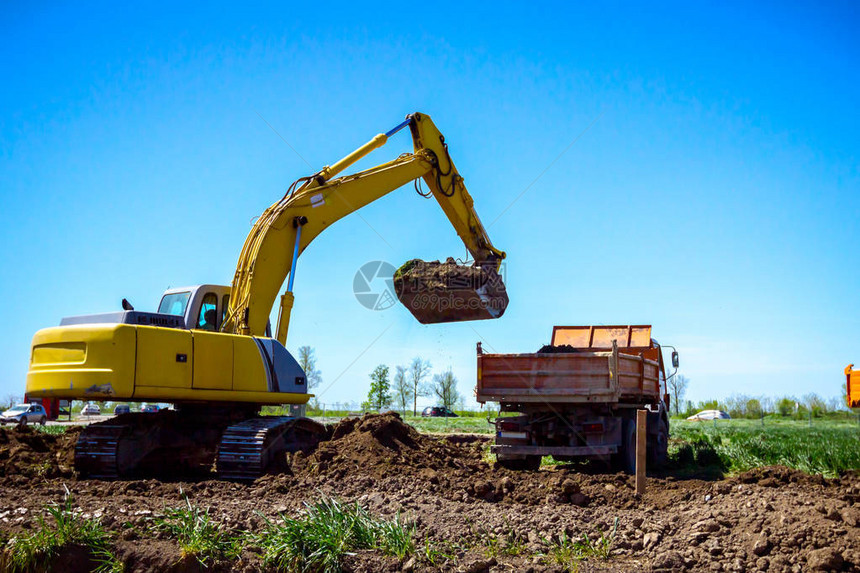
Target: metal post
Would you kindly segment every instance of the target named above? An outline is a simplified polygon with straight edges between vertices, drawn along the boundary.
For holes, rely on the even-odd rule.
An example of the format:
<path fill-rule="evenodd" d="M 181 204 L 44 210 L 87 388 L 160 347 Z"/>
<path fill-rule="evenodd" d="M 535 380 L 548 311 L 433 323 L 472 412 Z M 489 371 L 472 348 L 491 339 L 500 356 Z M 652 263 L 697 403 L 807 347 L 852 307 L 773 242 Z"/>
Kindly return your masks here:
<path fill-rule="evenodd" d="M 638 497 L 645 493 L 646 483 L 646 444 L 647 422 L 647 410 L 637 410 L 636 423 L 636 448 L 635 481 L 635 492 Z"/>

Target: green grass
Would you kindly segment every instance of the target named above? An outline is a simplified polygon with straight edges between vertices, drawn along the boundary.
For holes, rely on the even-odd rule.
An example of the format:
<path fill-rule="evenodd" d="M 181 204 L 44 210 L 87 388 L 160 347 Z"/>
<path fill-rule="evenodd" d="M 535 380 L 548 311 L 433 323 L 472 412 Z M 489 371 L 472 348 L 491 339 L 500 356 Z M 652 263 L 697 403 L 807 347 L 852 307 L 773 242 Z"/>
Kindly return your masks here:
<path fill-rule="evenodd" d="M 610 556 L 613 542 L 618 523 L 617 517 L 612 530 L 609 534 L 603 533 L 593 541 L 585 532 L 580 538 L 568 537 L 567 532 L 562 532 L 557 539 L 543 541 L 548 547 L 543 559 L 550 564 L 560 565 L 566 572 L 577 572 L 582 561 L 590 559 L 608 560 Z"/>
<path fill-rule="evenodd" d="M 38 515 L 36 530 L 29 534 L 11 537 L 5 544 L 0 562 L 2 570 L 12 572 L 26 572 L 43 570 L 50 561 L 60 555 L 64 547 L 79 546 L 87 549 L 96 565 L 96 573 L 111 573 L 123 571 L 123 564 L 111 552 L 111 538 L 97 519 L 84 518 L 80 511 L 75 511 L 71 494 L 67 493 L 62 503 L 49 504 L 46 508 L 50 521 Z"/>
<path fill-rule="evenodd" d="M 516 532 L 514 528 L 508 524 L 507 531 L 500 535 L 489 532 L 483 532 L 479 538 L 479 544 L 484 547 L 484 552 L 487 557 L 512 556 L 519 556 L 527 551 L 526 542 L 524 538 Z"/>
<path fill-rule="evenodd" d="M 255 540 L 263 551 L 264 565 L 282 571 L 292 572 L 337 573 L 341 571 L 344 559 L 348 554 L 365 549 L 374 549 L 401 559 L 415 552 L 414 528 L 403 524 L 398 516 L 392 521 L 381 520 L 374 517 L 358 504 L 346 504 L 332 498 L 324 497 L 313 504 L 307 504 L 302 514 L 297 517 L 280 516 L 282 523 L 269 522 L 265 530 Z"/>
<path fill-rule="evenodd" d="M 428 433 L 474 433 L 492 435 L 495 431 L 494 426 L 487 423 L 486 414 L 482 417 L 477 416 L 450 418 L 431 418 L 415 417 L 409 416 L 403 419 L 405 422 L 411 425 L 421 432 Z"/>
<path fill-rule="evenodd" d="M 55 435 L 62 435 L 67 431 L 68 425 L 47 425 L 45 426 L 35 426 L 37 430 L 46 434 Z"/>
<path fill-rule="evenodd" d="M 207 509 L 202 509 L 192 504 L 184 494 L 185 505 L 175 508 L 167 508 L 163 517 L 153 518 L 152 530 L 159 532 L 165 532 L 178 541 L 182 558 L 195 558 L 204 568 L 218 561 L 233 560 L 239 557 L 245 545 L 245 538 L 232 536 L 217 523 L 212 520 Z"/>
<path fill-rule="evenodd" d="M 718 466 L 728 472 L 738 472 L 762 466 L 781 465 L 809 473 L 834 477 L 847 470 L 860 469 L 860 426 L 850 420 L 813 421 L 811 426 L 806 422 L 766 418 L 763 426 L 759 420 L 720 420 L 715 424 L 711 422 L 690 422 L 673 420 L 671 424 L 670 454 L 679 466 Z"/>

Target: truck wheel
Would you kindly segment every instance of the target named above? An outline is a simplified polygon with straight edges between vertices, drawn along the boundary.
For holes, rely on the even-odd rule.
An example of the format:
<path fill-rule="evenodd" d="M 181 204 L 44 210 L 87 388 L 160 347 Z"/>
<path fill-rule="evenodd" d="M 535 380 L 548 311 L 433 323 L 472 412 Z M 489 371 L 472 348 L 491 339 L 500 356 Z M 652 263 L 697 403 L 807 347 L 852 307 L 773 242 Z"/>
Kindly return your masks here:
<path fill-rule="evenodd" d="M 658 424 L 658 429 L 654 439 L 649 443 L 648 460 L 650 465 L 654 467 L 663 467 L 668 461 L 668 447 L 669 431 L 665 420 L 661 419 Z"/>
<path fill-rule="evenodd" d="M 622 441 L 618 452 L 614 457 L 614 465 L 617 470 L 630 474 L 635 474 L 636 444 L 636 424 L 634 420 L 624 419 L 622 422 Z"/>
<path fill-rule="evenodd" d="M 504 468 L 515 471 L 535 471 L 539 470 L 541 462 L 541 456 L 525 456 L 525 458 L 509 459 L 497 459 L 497 464 Z"/>
<path fill-rule="evenodd" d="M 536 455 L 526 456 L 525 463 L 525 469 L 531 471 L 538 471 L 540 467 L 542 459 L 542 456 Z"/>

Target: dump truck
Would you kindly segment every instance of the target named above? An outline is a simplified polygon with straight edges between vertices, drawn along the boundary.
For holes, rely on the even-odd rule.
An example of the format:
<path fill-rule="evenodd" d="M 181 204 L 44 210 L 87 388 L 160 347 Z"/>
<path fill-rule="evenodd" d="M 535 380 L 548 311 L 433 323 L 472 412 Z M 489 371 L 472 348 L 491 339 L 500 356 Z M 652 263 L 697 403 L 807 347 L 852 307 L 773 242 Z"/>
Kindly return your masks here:
<path fill-rule="evenodd" d="M 484 354 L 480 341 L 477 347 L 477 401 L 499 403 L 500 415 L 493 421 L 496 431 L 495 444 L 490 447 L 501 466 L 519 470 L 539 468 L 542 456 L 550 456 L 560 461 L 588 458 L 610 462 L 618 469 L 631 473 L 635 470 L 636 410 L 647 409 L 647 448 L 649 464 L 660 465 L 666 461 L 669 430 L 669 398 L 661 345 L 651 338 L 651 325 L 628 325 L 624 326 L 554 326 L 551 343 L 535 353 L 513 354 Z M 679 358 L 673 347 L 672 363 L 677 373 Z"/>
<path fill-rule="evenodd" d="M 853 370 L 854 364 L 850 364 L 845 368 L 844 373 L 846 376 L 846 394 L 847 404 L 849 408 L 860 408 L 860 370 Z"/>

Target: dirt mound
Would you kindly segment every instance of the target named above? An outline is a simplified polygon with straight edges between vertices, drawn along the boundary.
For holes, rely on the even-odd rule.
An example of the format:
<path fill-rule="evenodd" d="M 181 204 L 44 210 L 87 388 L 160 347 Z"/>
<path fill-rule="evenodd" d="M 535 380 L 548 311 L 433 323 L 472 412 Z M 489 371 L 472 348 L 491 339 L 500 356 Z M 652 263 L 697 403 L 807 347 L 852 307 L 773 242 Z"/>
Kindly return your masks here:
<path fill-rule="evenodd" d="M 426 470 L 445 471 L 459 469 L 466 470 L 483 463 L 480 459 L 480 446 L 460 446 L 447 441 L 420 434 L 411 426 L 403 422 L 397 413 L 383 414 L 368 414 L 360 418 L 352 418 L 341 421 L 333 428 L 330 440 L 320 443 L 315 452 L 306 457 L 296 455 L 293 460 L 292 469 L 295 474 L 328 479 L 341 479 L 347 476 L 361 476 L 379 478 L 389 475 L 395 467 L 400 476 L 426 476 Z"/>
<path fill-rule="evenodd" d="M 68 477 L 73 474 L 74 458 L 74 446 L 80 431 L 79 427 L 71 428 L 65 433 L 57 435 L 48 433 L 29 427 L 10 429 L 0 428 L 0 477 Z"/>
<path fill-rule="evenodd" d="M 544 345 L 536 352 L 541 354 L 548 353 L 571 353 L 578 352 L 580 350 L 570 345 L 560 345 L 556 346 L 550 345 Z"/>

